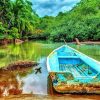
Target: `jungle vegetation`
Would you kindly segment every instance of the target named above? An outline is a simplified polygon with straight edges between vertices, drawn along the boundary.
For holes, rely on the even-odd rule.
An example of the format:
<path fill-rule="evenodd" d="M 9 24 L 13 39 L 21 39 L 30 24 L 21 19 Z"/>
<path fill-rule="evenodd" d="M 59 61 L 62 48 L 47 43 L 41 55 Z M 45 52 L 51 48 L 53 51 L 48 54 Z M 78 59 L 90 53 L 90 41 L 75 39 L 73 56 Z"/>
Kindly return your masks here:
<path fill-rule="evenodd" d="M 88 41 L 86 40 L 99 41 L 100 39 L 100 0 L 82 0 L 74 6 L 75 7 L 71 10 L 63 13 L 61 11 L 56 17 L 48 16 L 42 17 L 42 18 L 37 15 L 35 11 L 33 11 L 31 2 L 26 0 L 0 0 L 0 38 L 1 40 L 6 39 L 16 39 L 16 38 L 24 40 L 25 39 L 30 39 L 28 40 L 34 39 L 38 40 L 38 39 L 54 41 L 59 42 L 64 40 L 62 39 L 66 39 L 66 41 L 74 41 L 75 38 L 77 38 L 81 41 Z"/>

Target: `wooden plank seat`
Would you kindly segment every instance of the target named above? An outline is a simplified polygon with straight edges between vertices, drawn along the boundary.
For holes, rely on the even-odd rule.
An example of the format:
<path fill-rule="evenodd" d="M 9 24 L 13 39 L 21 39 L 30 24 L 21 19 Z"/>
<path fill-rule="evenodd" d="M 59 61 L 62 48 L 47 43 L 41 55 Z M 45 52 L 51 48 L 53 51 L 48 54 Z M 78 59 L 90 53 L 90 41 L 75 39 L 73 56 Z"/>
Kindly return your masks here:
<path fill-rule="evenodd" d="M 67 71 L 71 72 L 77 76 L 88 76 L 88 72 L 87 74 L 86 71 L 82 71 L 81 67 L 77 67 L 76 65 L 66 64 L 60 64 L 59 66 L 59 70 L 62 71 L 68 70 Z"/>

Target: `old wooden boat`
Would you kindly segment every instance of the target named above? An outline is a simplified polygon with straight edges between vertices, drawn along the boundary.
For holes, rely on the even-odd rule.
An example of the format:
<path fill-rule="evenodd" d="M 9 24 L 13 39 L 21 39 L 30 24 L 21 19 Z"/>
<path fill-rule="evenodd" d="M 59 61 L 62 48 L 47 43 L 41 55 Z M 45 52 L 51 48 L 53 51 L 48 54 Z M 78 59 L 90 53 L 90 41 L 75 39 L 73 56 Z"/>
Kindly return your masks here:
<path fill-rule="evenodd" d="M 67 45 L 64 45 L 56 49 L 52 52 L 51 52 L 47 58 L 47 69 L 49 73 L 50 78 L 52 82 L 52 86 L 55 91 L 61 93 L 93 93 L 100 94 L 100 62 L 95 60 L 80 52 L 72 48 Z"/>

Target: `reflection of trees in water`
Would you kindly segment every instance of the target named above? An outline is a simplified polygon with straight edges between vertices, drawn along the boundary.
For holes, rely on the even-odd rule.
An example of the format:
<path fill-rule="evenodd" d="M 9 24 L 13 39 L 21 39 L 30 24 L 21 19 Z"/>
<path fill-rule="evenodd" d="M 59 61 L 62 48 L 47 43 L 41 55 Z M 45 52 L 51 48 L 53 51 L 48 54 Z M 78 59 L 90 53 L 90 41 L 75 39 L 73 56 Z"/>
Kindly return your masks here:
<path fill-rule="evenodd" d="M 11 44 L 6 47 L 7 48 L 3 48 L 1 49 L 0 47 L 0 53 L 2 57 L 0 57 L 0 61 L 2 61 L 0 64 L 0 66 L 3 66 L 8 65 L 8 64 L 18 60 L 30 60 L 34 61 L 35 59 L 35 61 L 39 60 L 43 57 L 47 56 L 53 49 L 61 45 L 62 44 L 55 44 L 57 45 L 53 44 L 49 44 L 37 43 L 33 42 L 29 41 L 31 42 L 25 42 L 21 44 Z"/>
<path fill-rule="evenodd" d="M 0 59 L 4 58 L 6 55 L 6 54 L 1 52 L 0 55 Z"/>
<path fill-rule="evenodd" d="M 87 55 L 94 58 L 95 59 L 99 61 L 100 61 L 100 46 L 98 45 L 87 45 L 83 44 L 85 45 L 79 45 L 81 46 L 77 45 L 79 46 L 73 45 L 72 44 L 73 47 Z"/>
<path fill-rule="evenodd" d="M 15 61 L 20 60 L 27 60 L 25 59 L 32 60 L 39 60 L 37 59 L 41 58 L 43 52 L 42 51 L 41 46 L 42 45 L 38 44 L 29 43 L 28 42 L 23 44 L 17 45 L 11 45 L 7 48 L 8 50 L 9 51 L 5 51 L 6 55 L 3 55 L 3 62 L 5 62 L 5 64 L 8 64 Z"/>
<path fill-rule="evenodd" d="M 23 85 L 22 81 L 18 80 L 17 78 L 18 74 L 20 77 L 24 77 L 28 74 L 29 74 L 33 72 L 32 68 L 26 68 L 24 69 L 11 71 L 9 70 L 5 71 L 7 70 L 0 70 L 0 96 L 1 96 L 5 95 L 3 96 L 11 95 L 17 95 L 22 93 L 22 89 L 21 88 Z"/>
<path fill-rule="evenodd" d="M 0 46 L 0 67 L 3 66 L 4 66 L 14 61 L 21 60 L 36 60 L 36 61 L 42 58 L 43 57 L 47 56 L 53 49 L 58 47 L 63 44 L 58 43 L 58 44 L 56 43 L 55 45 L 54 43 L 50 44 L 46 44 L 34 42 L 29 41 L 31 42 L 27 42 L 20 44 L 11 44 L 7 46 L 5 47 L 7 48 L 1 48 Z M 96 45 L 92 46 L 94 45 L 81 45 L 77 47 L 76 45 L 72 45 L 73 47 L 86 54 L 98 60 L 100 59 L 100 51 L 99 48 L 100 50 L 100 46 Z"/>

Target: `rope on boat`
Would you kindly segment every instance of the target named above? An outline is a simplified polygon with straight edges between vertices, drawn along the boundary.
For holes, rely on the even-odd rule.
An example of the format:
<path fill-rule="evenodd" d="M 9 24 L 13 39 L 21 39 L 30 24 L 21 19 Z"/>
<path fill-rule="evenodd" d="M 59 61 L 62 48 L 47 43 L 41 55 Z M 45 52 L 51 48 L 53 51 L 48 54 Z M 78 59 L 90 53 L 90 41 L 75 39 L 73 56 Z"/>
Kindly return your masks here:
<path fill-rule="evenodd" d="M 65 39 L 63 38 L 64 40 L 64 42 L 67 46 L 67 43 Z"/>

